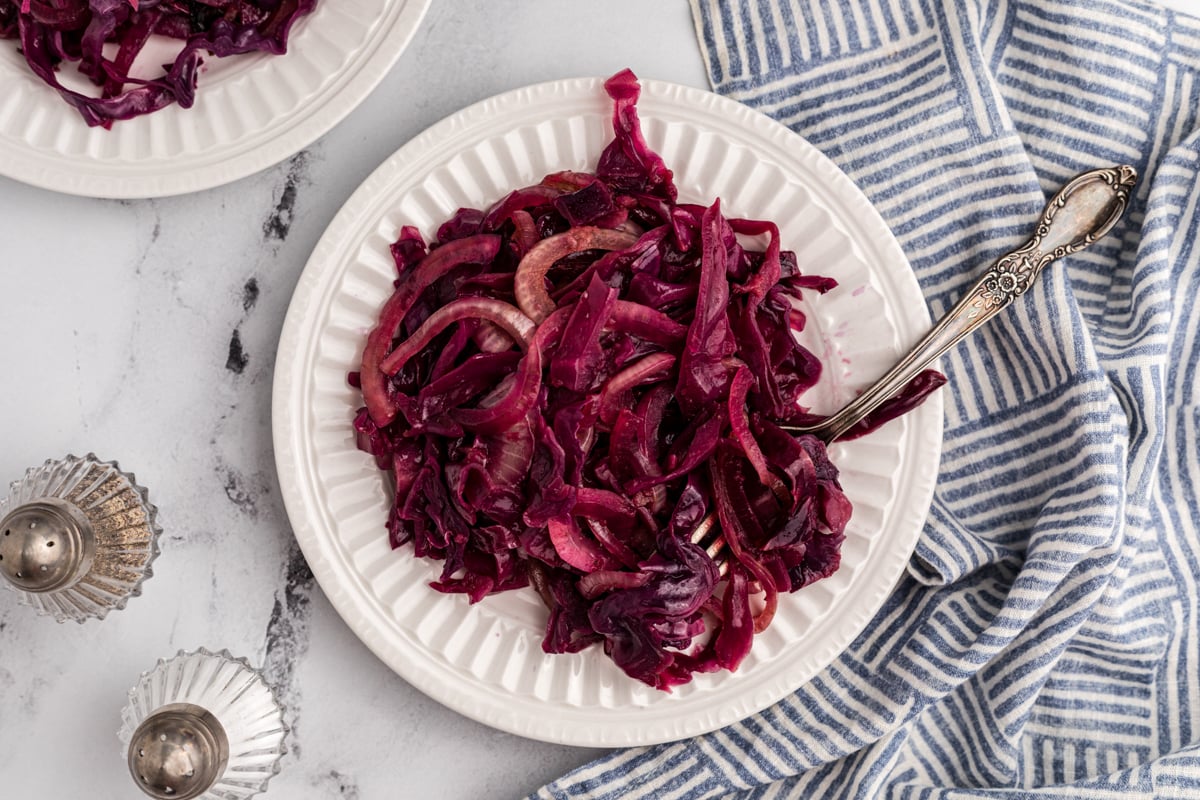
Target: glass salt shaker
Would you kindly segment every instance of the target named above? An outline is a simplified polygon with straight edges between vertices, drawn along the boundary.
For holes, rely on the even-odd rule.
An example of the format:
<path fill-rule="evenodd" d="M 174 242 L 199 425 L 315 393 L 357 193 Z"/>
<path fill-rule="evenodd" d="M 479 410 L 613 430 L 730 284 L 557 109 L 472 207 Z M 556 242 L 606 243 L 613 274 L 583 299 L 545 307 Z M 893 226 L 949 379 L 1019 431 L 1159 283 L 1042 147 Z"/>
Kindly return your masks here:
<path fill-rule="evenodd" d="M 213 653 L 202 648 L 194 652 L 181 651 L 170 660 L 160 660 L 154 669 L 142 674 L 122 712 L 123 724 L 119 734 L 132 778 L 144 793 L 159 800 L 245 800 L 265 790 L 269 781 L 279 770 L 288 731 L 279 702 L 260 672 L 243 659 L 233 658 L 227 650 Z"/>
<path fill-rule="evenodd" d="M 144 581 L 152 575 L 151 564 L 159 552 L 157 541 L 162 529 L 156 523 L 157 509 L 149 503 L 146 490 L 137 484 L 133 474 L 122 472 L 116 462 L 102 462 L 90 453 L 82 458 L 69 455 L 28 470 L 23 479 L 12 483 L 6 498 L 0 499 L 0 575 L 19 595 L 19 601 L 62 622 L 104 618 L 110 611 L 124 608 L 129 598 L 139 595 Z"/>

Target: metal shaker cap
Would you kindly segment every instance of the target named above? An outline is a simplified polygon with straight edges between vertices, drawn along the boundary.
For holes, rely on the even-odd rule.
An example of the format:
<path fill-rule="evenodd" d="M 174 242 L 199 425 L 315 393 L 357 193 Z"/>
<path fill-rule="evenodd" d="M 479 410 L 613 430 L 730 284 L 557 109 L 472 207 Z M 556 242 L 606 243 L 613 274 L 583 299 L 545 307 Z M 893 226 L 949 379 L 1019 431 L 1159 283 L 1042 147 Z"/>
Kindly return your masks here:
<path fill-rule="evenodd" d="M 142 583 L 152 575 L 151 563 L 158 553 L 157 509 L 149 503 L 146 490 L 114 462 L 102 462 L 91 454 L 81 458 L 70 456 L 29 469 L 23 479 L 12 483 L 7 497 L 0 500 L 0 580 L 18 592 L 21 602 L 60 621 L 102 618 L 111 610 L 123 608 L 130 597 L 140 595 Z"/>
<path fill-rule="evenodd" d="M 159 709 L 141 723 L 130 741 L 127 760 L 131 775 L 145 793 L 160 800 L 192 800 L 207 791 L 224 773 L 229 757 L 229 743 L 224 728 L 213 714 L 198 705 L 177 702 Z"/>
<path fill-rule="evenodd" d="M 95 535 L 90 522 L 75 506 L 55 498 L 46 498 L 16 507 L 0 521 L 0 574 L 16 588 L 33 593 L 51 592 L 67 588 L 80 580 L 92 566 L 95 553 Z"/>

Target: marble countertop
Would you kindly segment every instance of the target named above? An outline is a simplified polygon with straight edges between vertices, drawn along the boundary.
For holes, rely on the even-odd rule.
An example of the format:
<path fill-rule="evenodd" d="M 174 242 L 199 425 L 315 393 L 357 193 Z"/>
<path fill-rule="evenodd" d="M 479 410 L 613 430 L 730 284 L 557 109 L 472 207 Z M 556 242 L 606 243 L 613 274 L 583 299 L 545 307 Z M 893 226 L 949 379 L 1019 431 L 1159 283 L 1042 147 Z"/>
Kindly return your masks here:
<path fill-rule="evenodd" d="M 0 590 L 0 795 L 17 799 L 130 798 L 141 796 L 128 777 L 116 734 L 127 692 L 141 672 L 181 649 L 225 648 L 263 667 L 283 698 L 293 732 L 282 769 L 265 796 L 280 798 L 518 798 L 598 752 L 544 744 L 491 730 L 436 704 L 400 679 L 364 647 L 330 607 L 295 544 L 276 483 L 269 421 L 274 353 L 289 297 L 312 248 L 344 200 L 381 161 L 424 128 L 470 103 L 514 87 L 563 77 L 607 75 L 629 65 L 641 76 L 708 88 L 687 0 L 588 2 L 584 0 L 435 0 L 408 50 L 370 98 L 322 140 L 280 165 L 223 188 L 171 199 L 122 202 L 65 197 L 0 178 L 0 240 L 5 264 L 0 292 L 0 419 L 4 419 L 0 479 L 10 482 L 46 459 L 91 451 L 134 472 L 161 510 L 162 552 L 142 596 L 102 622 L 60 625 L 18 604 L 15 593 Z"/>

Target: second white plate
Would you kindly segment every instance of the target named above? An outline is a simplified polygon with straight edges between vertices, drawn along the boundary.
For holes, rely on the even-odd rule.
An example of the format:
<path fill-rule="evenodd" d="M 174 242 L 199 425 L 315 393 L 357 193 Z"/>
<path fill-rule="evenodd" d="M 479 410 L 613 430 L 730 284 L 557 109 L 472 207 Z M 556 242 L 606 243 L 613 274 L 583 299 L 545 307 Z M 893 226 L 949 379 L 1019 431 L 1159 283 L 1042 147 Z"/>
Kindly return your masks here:
<path fill-rule="evenodd" d="M 188 110 L 174 105 L 135 119 L 115 122 L 111 130 L 88 127 L 76 110 L 31 71 L 12 39 L 0 43 L 0 175 L 63 193 L 106 198 L 145 198 L 199 191 L 240 179 L 285 159 L 309 145 L 351 112 L 386 75 L 418 28 L 431 0 L 324 0 L 293 25 L 287 54 L 276 56 L 259 53 L 220 59 L 208 58 L 201 70 L 195 105 Z M 64 84 L 75 68 L 70 64 L 63 66 Z"/>
<path fill-rule="evenodd" d="M 428 237 L 459 206 L 483 207 L 554 170 L 590 170 L 611 135 L 611 106 L 598 79 L 580 79 L 537 85 L 488 99 L 437 124 L 393 155 L 357 190 L 327 229 L 300 278 L 282 331 L 274 384 L 273 429 L 279 480 L 296 537 L 322 588 L 346 623 L 392 669 L 431 697 L 485 724 L 532 738 L 572 745 L 615 746 L 656 743 L 711 731 L 775 703 L 828 665 L 869 622 L 899 578 L 920 534 L 932 494 L 941 444 L 941 396 L 866 438 L 831 448 L 854 508 L 839 570 L 833 576 L 780 599 L 778 615 L 737 672 L 703 675 L 667 694 L 627 678 L 596 646 L 575 655 L 545 655 L 540 648 L 547 614 L 533 590 L 507 592 L 470 607 L 462 596 L 443 595 L 427 587 L 442 567 L 389 548 L 384 527 L 390 500 L 384 477 L 355 445 L 351 422 L 362 401 L 345 376 L 357 367 L 365 335 L 390 292 L 395 271 L 387 248 L 403 224 L 417 225 Z M 826 380 L 805 400 L 827 410 L 890 366 L 930 325 L 920 289 L 895 239 L 862 193 L 819 151 L 779 124 L 731 100 L 682 86 L 646 81 L 639 109 L 647 140 L 674 171 L 682 200 L 707 203 L 720 196 L 725 214 L 774 220 L 805 271 L 835 277 L 841 287 L 808 305 L 810 342 L 828 366 Z"/>

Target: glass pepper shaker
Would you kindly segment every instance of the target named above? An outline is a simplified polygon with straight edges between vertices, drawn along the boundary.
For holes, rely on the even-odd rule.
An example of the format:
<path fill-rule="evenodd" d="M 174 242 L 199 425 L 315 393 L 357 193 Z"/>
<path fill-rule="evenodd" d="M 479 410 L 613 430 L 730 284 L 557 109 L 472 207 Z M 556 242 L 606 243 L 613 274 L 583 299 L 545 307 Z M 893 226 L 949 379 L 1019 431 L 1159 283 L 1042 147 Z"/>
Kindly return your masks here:
<path fill-rule="evenodd" d="M 170 660 L 160 660 L 154 669 L 142 674 L 122 712 L 123 724 L 119 734 L 132 778 L 144 793 L 159 800 L 244 800 L 264 791 L 271 777 L 278 773 L 288 731 L 279 702 L 260 672 L 243 659 L 233 658 L 227 650 L 213 653 L 202 648 L 194 652 L 181 651 Z"/>
<path fill-rule="evenodd" d="M 69 455 L 28 470 L 23 479 L 12 483 L 7 497 L 0 500 L 0 577 L 19 593 L 20 602 L 60 621 L 104 618 L 110 610 L 124 608 L 129 598 L 140 594 L 143 582 L 152 575 L 151 564 L 158 553 L 157 509 L 149 503 L 146 490 L 137 484 L 133 475 L 121 471 L 117 462 L 102 462 L 92 453 L 82 458 Z"/>

